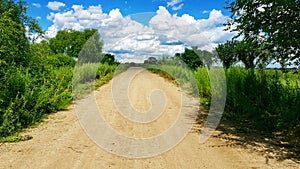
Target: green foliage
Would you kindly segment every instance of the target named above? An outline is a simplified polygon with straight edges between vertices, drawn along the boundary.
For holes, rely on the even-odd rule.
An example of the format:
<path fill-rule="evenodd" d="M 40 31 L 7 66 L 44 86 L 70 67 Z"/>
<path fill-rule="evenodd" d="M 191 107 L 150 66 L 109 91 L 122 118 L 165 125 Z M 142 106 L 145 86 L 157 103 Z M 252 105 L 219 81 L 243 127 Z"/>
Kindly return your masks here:
<path fill-rule="evenodd" d="M 235 114 L 245 119 L 251 119 L 256 126 L 261 129 L 274 131 L 280 129 L 287 129 L 296 125 L 300 117 L 299 111 L 300 85 L 294 86 L 285 83 L 290 80 L 283 80 L 282 77 L 281 72 L 263 70 L 259 71 L 247 70 L 240 68 L 232 68 L 227 71 L 227 79 L 228 95 L 226 107 L 227 111 Z"/>
<path fill-rule="evenodd" d="M 191 49 L 185 48 L 185 49 L 184 53 L 178 54 L 180 53 L 176 53 L 175 56 L 175 58 L 185 63 L 189 68 L 194 70 L 198 68 L 199 67 L 204 65 L 203 62 L 203 61 L 197 54 L 194 50 L 195 49 Z"/>
<path fill-rule="evenodd" d="M 232 41 L 228 41 L 224 44 L 219 44 L 216 50 L 218 57 L 222 62 L 224 67 L 227 69 L 231 66 L 237 62 L 237 57 L 234 51 L 235 49 L 235 43 L 237 42 Z"/>
<path fill-rule="evenodd" d="M 58 31 L 58 32 L 55 38 L 51 38 L 49 41 L 49 46 L 51 50 L 54 54 L 66 54 L 74 58 L 75 58 L 79 57 L 80 53 L 81 52 L 85 52 L 84 53 L 80 55 L 87 55 L 86 52 L 89 51 L 89 56 L 89 57 L 94 56 L 94 57 L 99 59 L 101 54 L 102 47 L 102 43 L 100 40 L 100 35 L 97 30 L 93 29 L 89 30 L 90 29 L 87 29 L 82 32 L 73 30 L 64 30 Z M 92 61 L 90 62 L 96 62 L 93 57 Z M 90 52 L 97 52 L 95 53 L 90 53 Z M 84 58 L 86 59 L 90 59 L 92 58 Z M 81 50 L 85 49 L 85 51 Z"/>
<path fill-rule="evenodd" d="M 176 66 L 180 65 L 180 63 L 179 58 L 173 57 L 169 57 L 165 56 L 157 60 L 157 64 L 164 65 L 175 65 L 173 66 L 178 65 Z"/>
<path fill-rule="evenodd" d="M 215 57 L 214 52 L 210 52 L 205 50 L 201 50 L 196 47 L 192 47 L 192 49 L 202 61 L 203 63 L 204 64 L 205 64 L 208 69 L 210 69 L 215 59 Z"/>
<path fill-rule="evenodd" d="M 109 65 L 119 64 L 115 59 L 114 55 L 110 54 L 104 54 L 101 59 L 101 63 L 105 64 L 105 63 Z"/>
<path fill-rule="evenodd" d="M 63 67 L 51 70 L 48 76 L 41 77 L 38 75 L 29 74 L 29 68 L 23 68 L 11 69 L 5 73 L 5 83 L 1 85 L 2 91 L 0 97 L 1 102 L 0 107 L 0 136 L 4 137 L 15 133 L 23 128 L 38 122 L 45 114 L 66 108 L 70 104 L 72 100 L 70 86 L 71 88 L 70 82 L 72 78 L 72 67 Z"/>
<path fill-rule="evenodd" d="M 232 14 L 231 17 L 233 19 L 228 22 L 228 29 L 233 28 L 232 31 L 238 31 L 238 37 L 242 37 L 247 41 L 251 41 L 262 42 L 264 49 L 272 53 L 272 58 L 282 65 L 285 66 L 283 63 L 287 64 L 288 61 L 296 62 L 297 66 L 300 64 L 299 55 L 299 42 L 300 36 L 299 32 L 300 28 L 299 21 L 300 23 L 300 5 L 298 0 L 258 0 L 254 2 L 247 0 L 228 0 L 226 9 L 229 9 Z"/>
<path fill-rule="evenodd" d="M 247 69 L 239 67 L 233 67 L 226 70 L 226 74 L 227 92 L 224 118 L 245 125 L 250 125 L 245 127 L 269 132 L 287 130 L 292 131 L 298 129 L 299 131 L 300 109 L 300 82 L 299 73 L 296 71 L 287 72 L 284 77 L 282 72 L 278 70 L 261 70 Z M 201 99 L 201 104 L 205 107 L 209 108 L 211 96 L 211 86 L 209 76 L 209 71 L 203 68 L 198 68 L 194 73 L 199 90 L 199 95 Z"/>
<path fill-rule="evenodd" d="M 144 61 L 144 64 L 157 64 L 157 59 L 154 57 L 149 57 L 148 59 Z"/>
<path fill-rule="evenodd" d="M 74 70 L 74 75 L 72 84 L 73 90 L 73 98 L 76 99 L 81 98 L 86 95 L 88 94 L 96 88 L 108 82 L 113 76 L 116 70 L 117 66 L 116 64 L 112 65 L 97 63 L 85 63 L 87 64 L 77 65 Z"/>
<path fill-rule="evenodd" d="M 154 73 L 156 73 L 167 79 L 168 79 L 180 86 L 187 94 L 198 95 L 198 89 L 196 81 L 194 77 L 193 72 L 188 66 L 184 64 L 180 65 L 168 65 L 163 63 L 169 63 L 165 57 L 164 62 L 163 62 L 160 60 L 158 60 L 158 64 L 159 62 L 160 64 L 153 65 L 155 64 L 148 64 L 144 65 L 147 69 Z"/>
<path fill-rule="evenodd" d="M 199 92 L 199 97 L 202 98 L 206 98 L 210 99 L 211 97 L 211 86 L 209 77 L 208 70 L 204 68 L 198 68 L 194 73 L 195 78 L 198 86 Z"/>
<path fill-rule="evenodd" d="M 255 60 L 259 55 L 260 51 L 259 50 L 259 44 L 255 42 L 252 42 L 242 41 L 240 42 L 236 42 L 235 46 L 235 50 L 234 51 L 239 61 L 243 62 L 246 69 L 253 68 L 251 69 L 255 68 Z"/>
<path fill-rule="evenodd" d="M 96 74 L 98 69 L 99 63 L 87 63 L 85 64 L 79 65 L 75 67 L 74 73 L 73 84 L 81 83 L 82 84 L 93 81 L 96 79 Z"/>
<path fill-rule="evenodd" d="M 47 65 L 50 66 L 56 67 L 69 66 L 74 67 L 76 63 L 76 61 L 74 59 L 67 55 L 63 54 L 57 54 L 55 55 L 51 55 L 46 58 L 46 60 L 45 60 Z"/>
<path fill-rule="evenodd" d="M 96 31 L 92 36 L 91 35 L 87 41 L 86 41 L 79 54 L 78 60 L 78 64 L 93 63 L 98 63 L 101 61 L 102 57 L 102 43 L 100 40 L 100 35 L 98 31 Z"/>
<path fill-rule="evenodd" d="M 219 44 L 217 48 L 216 49 L 217 54 L 219 58 L 223 63 L 224 67 L 228 69 L 230 66 L 239 61 L 241 61 L 244 65 L 246 69 L 252 69 L 258 66 L 262 68 L 264 68 L 269 62 L 269 56 L 270 56 L 268 52 L 264 52 L 264 46 L 255 41 L 247 41 L 245 40 L 239 41 L 231 40 L 233 41 L 228 41 L 224 44 Z"/>
<path fill-rule="evenodd" d="M 28 34 L 35 33 L 40 35 L 43 33 L 40 26 L 37 25 L 36 20 L 30 17 L 26 16 L 26 12 L 27 8 L 24 1 L 20 1 L 16 2 L 12 0 L 1 0 L 0 3 L 0 60 L 4 61 L 9 64 L 27 65 L 27 59 L 31 56 L 28 55 L 29 49 L 29 40 L 26 36 L 26 26 L 28 29 Z"/>
<path fill-rule="evenodd" d="M 49 42 L 43 41 L 37 44 L 30 44 L 29 40 L 34 43 L 34 39 L 29 39 L 33 33 L 40 35 L 43 33 L 36 21 L 25 14 L 26 10 L 24 1 L 15 2 L 11 0 L 0 0 L 0 77 L 1 81 L 0 86 L 0 141 L 7 141 L 12 142 L 27 139 L 16 134 L 21 130 L 40 121 L 46 114 L 67 108 L 72 101 L 72 86 L 73 72 L 76 61 L 66 53 L 72 56 L 76 56 L 82 48 L 84 42 L 91 37 L 90 45 L 97 48 L 95 57 L 101 56 L 102 43 L 100 41 L 100 35 L 94 30 L 86 30 L 83 32 L 69 31 L 62 32 L 70 36 L 66 44 L 64 44 L 64 36 L 60 35 Z M 106 76 L 110 75 L 117 65 L 110 66 L 106 65 L 105 69 L 98 71 L 99 76 L 104 80 L 109 80 Z M 26 36 L 26 32 L 28 33 L 30 37 Z M 68 45 L 65 49 L 63 45 Z M 30 30 L 26 31 L 26 27 Z M 58 50 L 53 50 L 57 47 Z M 89 48 L 93 50 L 96 48 Z"/>

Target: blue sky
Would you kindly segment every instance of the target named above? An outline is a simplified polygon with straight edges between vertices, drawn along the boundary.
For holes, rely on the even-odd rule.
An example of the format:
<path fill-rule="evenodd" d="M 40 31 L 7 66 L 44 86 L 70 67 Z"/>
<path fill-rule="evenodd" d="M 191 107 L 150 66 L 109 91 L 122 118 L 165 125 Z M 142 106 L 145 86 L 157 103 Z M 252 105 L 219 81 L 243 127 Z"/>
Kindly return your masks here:
<path fill-rule="evenodd" d="M 172 6 L 167 6 L 170 1 L 164 0 L 142 0 L 144 1 L 138 0 L 92 0 L 94 1 L 86 0 L 56 0 L 65 4 L 65 6 L 61 7 L 59 11 L 62 11 L 70 9 L 72 5 L 83 5 L 84 7 L 101 5 L 103 12 L 107 13 L 113 9 L 119 8 L 123 15 L 126 16 L 138 13 L 149 12 L 155 13 L 159 6 L 165 6 L 169 10 L 171 14 L 176 14 L 180 15 L 185 14 L 189 14 L 197 19 L 208 18 L 209 14 L 208 11 L 211 11 L 213 9 L 221 10 L 225 15 L 229 15 L 228 11 L 224 9 L 225 4 L 225 0 L 214 0 L 210 1 L 198 0 L 185 0 L 181 1 L 178 5 L 183 4 L 182 8 L 177 10 L 172 10 Z M 37 17 L 41 19 L 39 19 L 39 23 L 46 29 L 52 24 L 51 21 L 47 20 L 47 16 L 52 10 L 47 7 L 48 3 L 54 1 L 44 0 L 27 0 L 28 6 L 29 4 L 28 14 L 33 17 Z"/>
<path fill-rule="evenodd" d="M 84 0 L 58 0 L 54 1 L 50 0 L 27 0 L 29 7 L 28 14 L 37 19 L 46 32 L 46 38 L 54 37 L 59 30 L 68 29 L 82 30 L 88 28 L 93 28 L 98 29 L 104 42 L 104 51 L 114 54 L 122 61 L 133 61 L 140 62 L 149 56 L 173 55 L 178 52 L 182 52 L 186 46 L 197 46 L 202 49 L 211 50 L 219 44 L 231 39 L 235 34 L 224 30 L 223 24 L 229 19 L 229 12 L 224 9 L 225 1 L 213 0 L 214 1 L 194 0 L 96 0 L 92 1 Z"/>

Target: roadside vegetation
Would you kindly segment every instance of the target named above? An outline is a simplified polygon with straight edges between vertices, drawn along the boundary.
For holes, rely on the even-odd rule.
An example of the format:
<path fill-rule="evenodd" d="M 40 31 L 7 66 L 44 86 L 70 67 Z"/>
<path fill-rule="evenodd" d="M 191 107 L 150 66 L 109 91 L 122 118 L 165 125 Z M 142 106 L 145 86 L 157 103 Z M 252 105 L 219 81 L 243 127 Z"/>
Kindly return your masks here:
<path fill-rule="evenodd" d="M 281 150 L 288 150 L 290 153 L 283 154 L 284 158 L 299 158 L 300 150 L 300 76 L 299 71 L 300 61 L 299 36 L 300 8 L 299 1 L 289 0 L 285 1 L 276 0 L 269 3 L 259 0 L 255 3 L 245 0 L 229 0 L 227 8 L 232 13 L 231 20 L 227 22 L 228 29 L 238 32 L 238 36 L 223 44 L 219 44 L 212 52 L 201 50 L 196 47 L 186 48 L 183 53 L 177 53 L 170 57 L 158 58 L 150 57 L 146 60 L 144 66 L 153 72 L 159 74 L 177 84 L 186 87 L 190 92 L 199 94 L 202 107 L 209 108 L 211 100 L 211 84 L 209 76 L 209 72 L 216 69 L 224 70 L 226 79 L 227 92 L 225 110 L 220 127 L 222 131 L 237 135 L 245 142 L 263 142 L 269 144 L 271 148 L 275 145 Z M 22 1 L 2 0 L 0 4 L 0 96 L 0 141 L 16 141 L 26 139 L 17 135 L 20 131 L 39 122 L 50 113 L 67 109 L 74 99 L 80 98 L 87 92 L 108 82 L 113 76 L 116 71 L 120 72 L 135 64 L 126 64 L 117 70 L 119 64 L 111 54 L 106 54 L 102 52 L 103 43 L 97 30 L 89 29 L 83 31 L 67 30 L 60 30 L 55 37 L 36 44 L 36 39 L 45 35 L 35 19 L 26 16 L 26 4 Z M 280 69 L 267 69 L 267 65 L 275 63 L 281 65 Z M 184 84 L 189 83 L 191 79 L 195 79 L 189 86 Z M 257 138 L 249 138 L 254 134 Z M 287 68 L 294 65 L 295 69 Z"/>
<path fill-rule="evenodd" d="M 197 83 L 200 99 L 202 106 L 208 109 L 211 101 L 211 86 L 209 76 L 209 72 L 213 69 L 219 69 L 223 66 L 226 78 L 227 92 L 225 109 L 219 129 L 225 133 L 238 136 L 234 141 L 240 141 L 241 145 L 249 144 L 259 148 L 258 144 L 265 144 L 264 153 L 271 153 L 274 151 L 279 154 L 278 158 L 283 159 L 287 158 L 300 159 L 300 122 L 300 77 L 299 68 L 300 64 L 299 33 L 299 15 L 299 1 L 290 0 L 286 1 L 277 0 L 272 2 L 262 1 L 255 2 L 244 0 L 228 0 L 226 8 L 232 13 L 231 20 L 227 22 L 228 30 L 237 31 L 237 36 L 223 44 L 219 44 L 212 52 L 201 50 L 196 47 L 186 48 L 183 53 L 178 53 L 173 56 L 159 59 L 149 59 L 144 63 L 155 65 L 174 65 L 168 67 L 180 74 L 185 74 L 186 72 L 179 69 L 184 61 L 193 73 Z M 172 80 L 175 78 L 164 70 L 157 70 L 160 66 L 152 66 L 150 70 Z M 280 65 L 280 67 L 267 68 L 268 65 L 273 65 L 275 64 Z M 206 115 L 199 114 L 200 118 L 204 119 Z"/>
<path fill-rule="evenodd" d="M 97 65 L 97 69 L 93 77 L 87 76 L 91 82 L 95 80 L 96 88 L 107 82 L 111 79 L 118 64 L 115 60 L 113 55 L 102 53 L 102 43 L 100 40 L 100 34 L 95 30 L 86 30 L 82 31 L 66 30 L 59 31 L 56 37 L 37 43 L 35 41 L 38 36 L 42 36 L 45 34 L 37 23 L 35 19 L 26 16 L 26 4 L 22 1 L 17 2 L 10 0 L 3 0 L 0 4 L 0 76 L 1 80 L 0 87 L 0 141 L 7 141 L 11 142 L 30 138 L 18 136 L 18 132 L 22 131 L 23 129 L 39 122 L 50 113 L 66 109 L 76 97 L 76 93 L 72 93 L 72 83 L 74 68 L 80 55 L 90 56 L 87 50 L 82 52 L 82 48 L 89 49 L 89 47 L 84 47 L 87 41 L 94 44 L 97 49 L 97 53 L 93 58 L 81 57 L 81 62 Z M 80 73 L 89 73 L 87 69 Z M 82 70 L 89 67 L 85 66 Z M 29 31 L 25 32 L 27 27 Z"/>

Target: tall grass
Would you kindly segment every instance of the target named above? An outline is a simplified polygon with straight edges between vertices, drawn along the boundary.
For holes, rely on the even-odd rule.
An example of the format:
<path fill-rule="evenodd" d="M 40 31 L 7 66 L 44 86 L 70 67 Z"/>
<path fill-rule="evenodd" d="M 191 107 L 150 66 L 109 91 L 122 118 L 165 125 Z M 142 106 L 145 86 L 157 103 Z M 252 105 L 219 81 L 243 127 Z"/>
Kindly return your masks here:
<path fill-rule="evenodd" d="M 154 73 L 156 73 L 170 80 L 181 87 L 187 94 L 196 95 L 198 95 L 198 88 L 197 83 L 194 77 L 193 72 L 192 70 L 191 70 L 187 67 L 183 65 L 168 65 L 163 64 L 159 65 L 145 65 L 145 67 L 149 70 Z"/>
<path fill-rule="evenodd" d="M 226 83 L 226 98 L 225 111 L 222 118 L 249 125 L 248 127 L 270 132 L 281 130 L 290 130 L 297 128 L 300 130 L 299 120 L 300 122 L 300 79 L 299 73 L 288 73 L 284 75 L 280 70 L 261 70 L 247 69 L 240 67 L 233 67 L 225 70 L 226 81 L 219 82 L 219 84 Z M 218 92 L 219 89 L 218 84 L 213 87 L 210 77 L 215 81 L 219 78 L 214 76 L 218 76 L 218 68 L 216 68 L 212 71 L 205 68 L 199 68 L 193 72 L 192 76 L 185 70 L 179 66 L 171 65 L 160 67 L 157 64 L 149 68 L 152 72 L 157 73 L 165 77 L 174 81 L 176 79 L 178 84 L 184 83 L 191 79 L 195 79 L 197 86 L 201 103 L 204 107 L 209 108 L 211 102 L 212 92 Z"/>
<path fill-rule="evenodd" d="M 208 70 L 204 68 L 198 68 L 194 73 L 195 78 L 199 89 L 199 94 L 200 98 L 210 98 L 211 96 L 211 87 L 210 80 L 208 72 Z"/>
<path fill-rule="evenodd" d="M 294 80 L 288 78 L 284 79 L 280 71 L 276 71 L 262 70 L 258 71 L 254 70 L 247 70 L 243 68 L 231 68 L 226 71 L 227 85 L 227 93 L 226 112 L 225 117 L 235 119 L 248 119 L 256 128 L 264 130 L 273 131 L 281 129 L 290 129 L 296 126 L 300 119 L 300 88 L 299 84 L 289 81 Z"/>
<path fill-rule="evenodd" d="M 34 71 L 32 68 L 16 67 L 8 69 L 5 72 L 4 69 L 0 69 L 1 78 L 3 82 L 0 86 L 1 91 L 0 96 L 0 141 L 7 140 L 4 138 L 9 138 L 25 128 L 38 122 L 50 113 L 65 109 L 73 102 L 72 83 L 73 75 L 78 84 L 84 86 L 84 84 L 90 84 L 90 82 L 96 79 L 96 85 L 100 86 L 108 81 L 112 78 L 117 65 L 97 64 L 83 65 L 76 70 L 75 71 L 73 66 L 64 65 L 56 66 L 47 63 L 44 65 L 42 64 L 37 66 Z M 15 139 L 8 139 L 11 141 L 18 141 Z M 74 73 L 74 72 L 76 72 L 76 77 Z"/>
<path fill-rule="evenodd" d="M 97 63 L 87 63 L 85 64 L 76 66 L 74 70 L 74 75 L 72 84 L 73 86 L 73 97 L 74 99 L 78 99 L 83 97 L 91 92 L 96 88 L 106 83 L 113 78 L 115 72 L 118 65 L 112 65 Z"/>

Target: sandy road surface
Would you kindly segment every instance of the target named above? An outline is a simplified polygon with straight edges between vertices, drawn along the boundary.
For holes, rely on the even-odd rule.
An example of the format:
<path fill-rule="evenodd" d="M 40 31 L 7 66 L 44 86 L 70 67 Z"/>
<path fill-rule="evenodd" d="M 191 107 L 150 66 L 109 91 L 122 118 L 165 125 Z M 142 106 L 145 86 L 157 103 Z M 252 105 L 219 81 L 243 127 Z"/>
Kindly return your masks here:
<path fill-rule="evenodd" d="M 134 168 L 138 169 L 157 168 L 183 169 L 206 168 L 218 169 L 271 168 L 295 168 L 299 167 L 287 161 L 281 162 L 270 159 L 266 165 L 266 158 L 260 155 L 238 147 L 229 147 L 220 139 L 212 137 L 204 144 L 198 144 L 199 135 L 194 128 L 200 127 L 195 124 L 193 129 L 188 133 L 184 140 L 172 149 L 160 155 L 148 158 L 136 159 L 132 159 L 115 155 L 102 149 L 89 138 L 82 128 L 79 122 L 73 106 L 66 111 L 63 111 L 52 114 L 39 126 L 28 130 L 24 134 L 32 135 L 33 139 L 27 141 L 16 143 L 5 143 L 0 146 L 0 168 L 31 168 L 35 169 L 46 168 L 98 168 L 102 169 L 111 168 Z M 154 121 L 148 124 L 138 124 L 129 121 L 119 114 L 112 99 L 111 88 L 112 83 L 103 86 L 95 92 L 98 105 L 102 115 L 110 126 L 121 134 L 129 137 L 142 138 L 154 136 L 164 131 L 174 124 L 178 114 L 181 104 L 180 99 L 180 89 L 162 78 L 147 71 L 143 71 L 134 78 L 129 88 L 129 98 L 133 107 L 138 111 L 142 112 L 146 112 L 151 106 L 148 95 L 154 89 L 159 89 L 163 90 L 167 101 L 165 112 Z"/>

